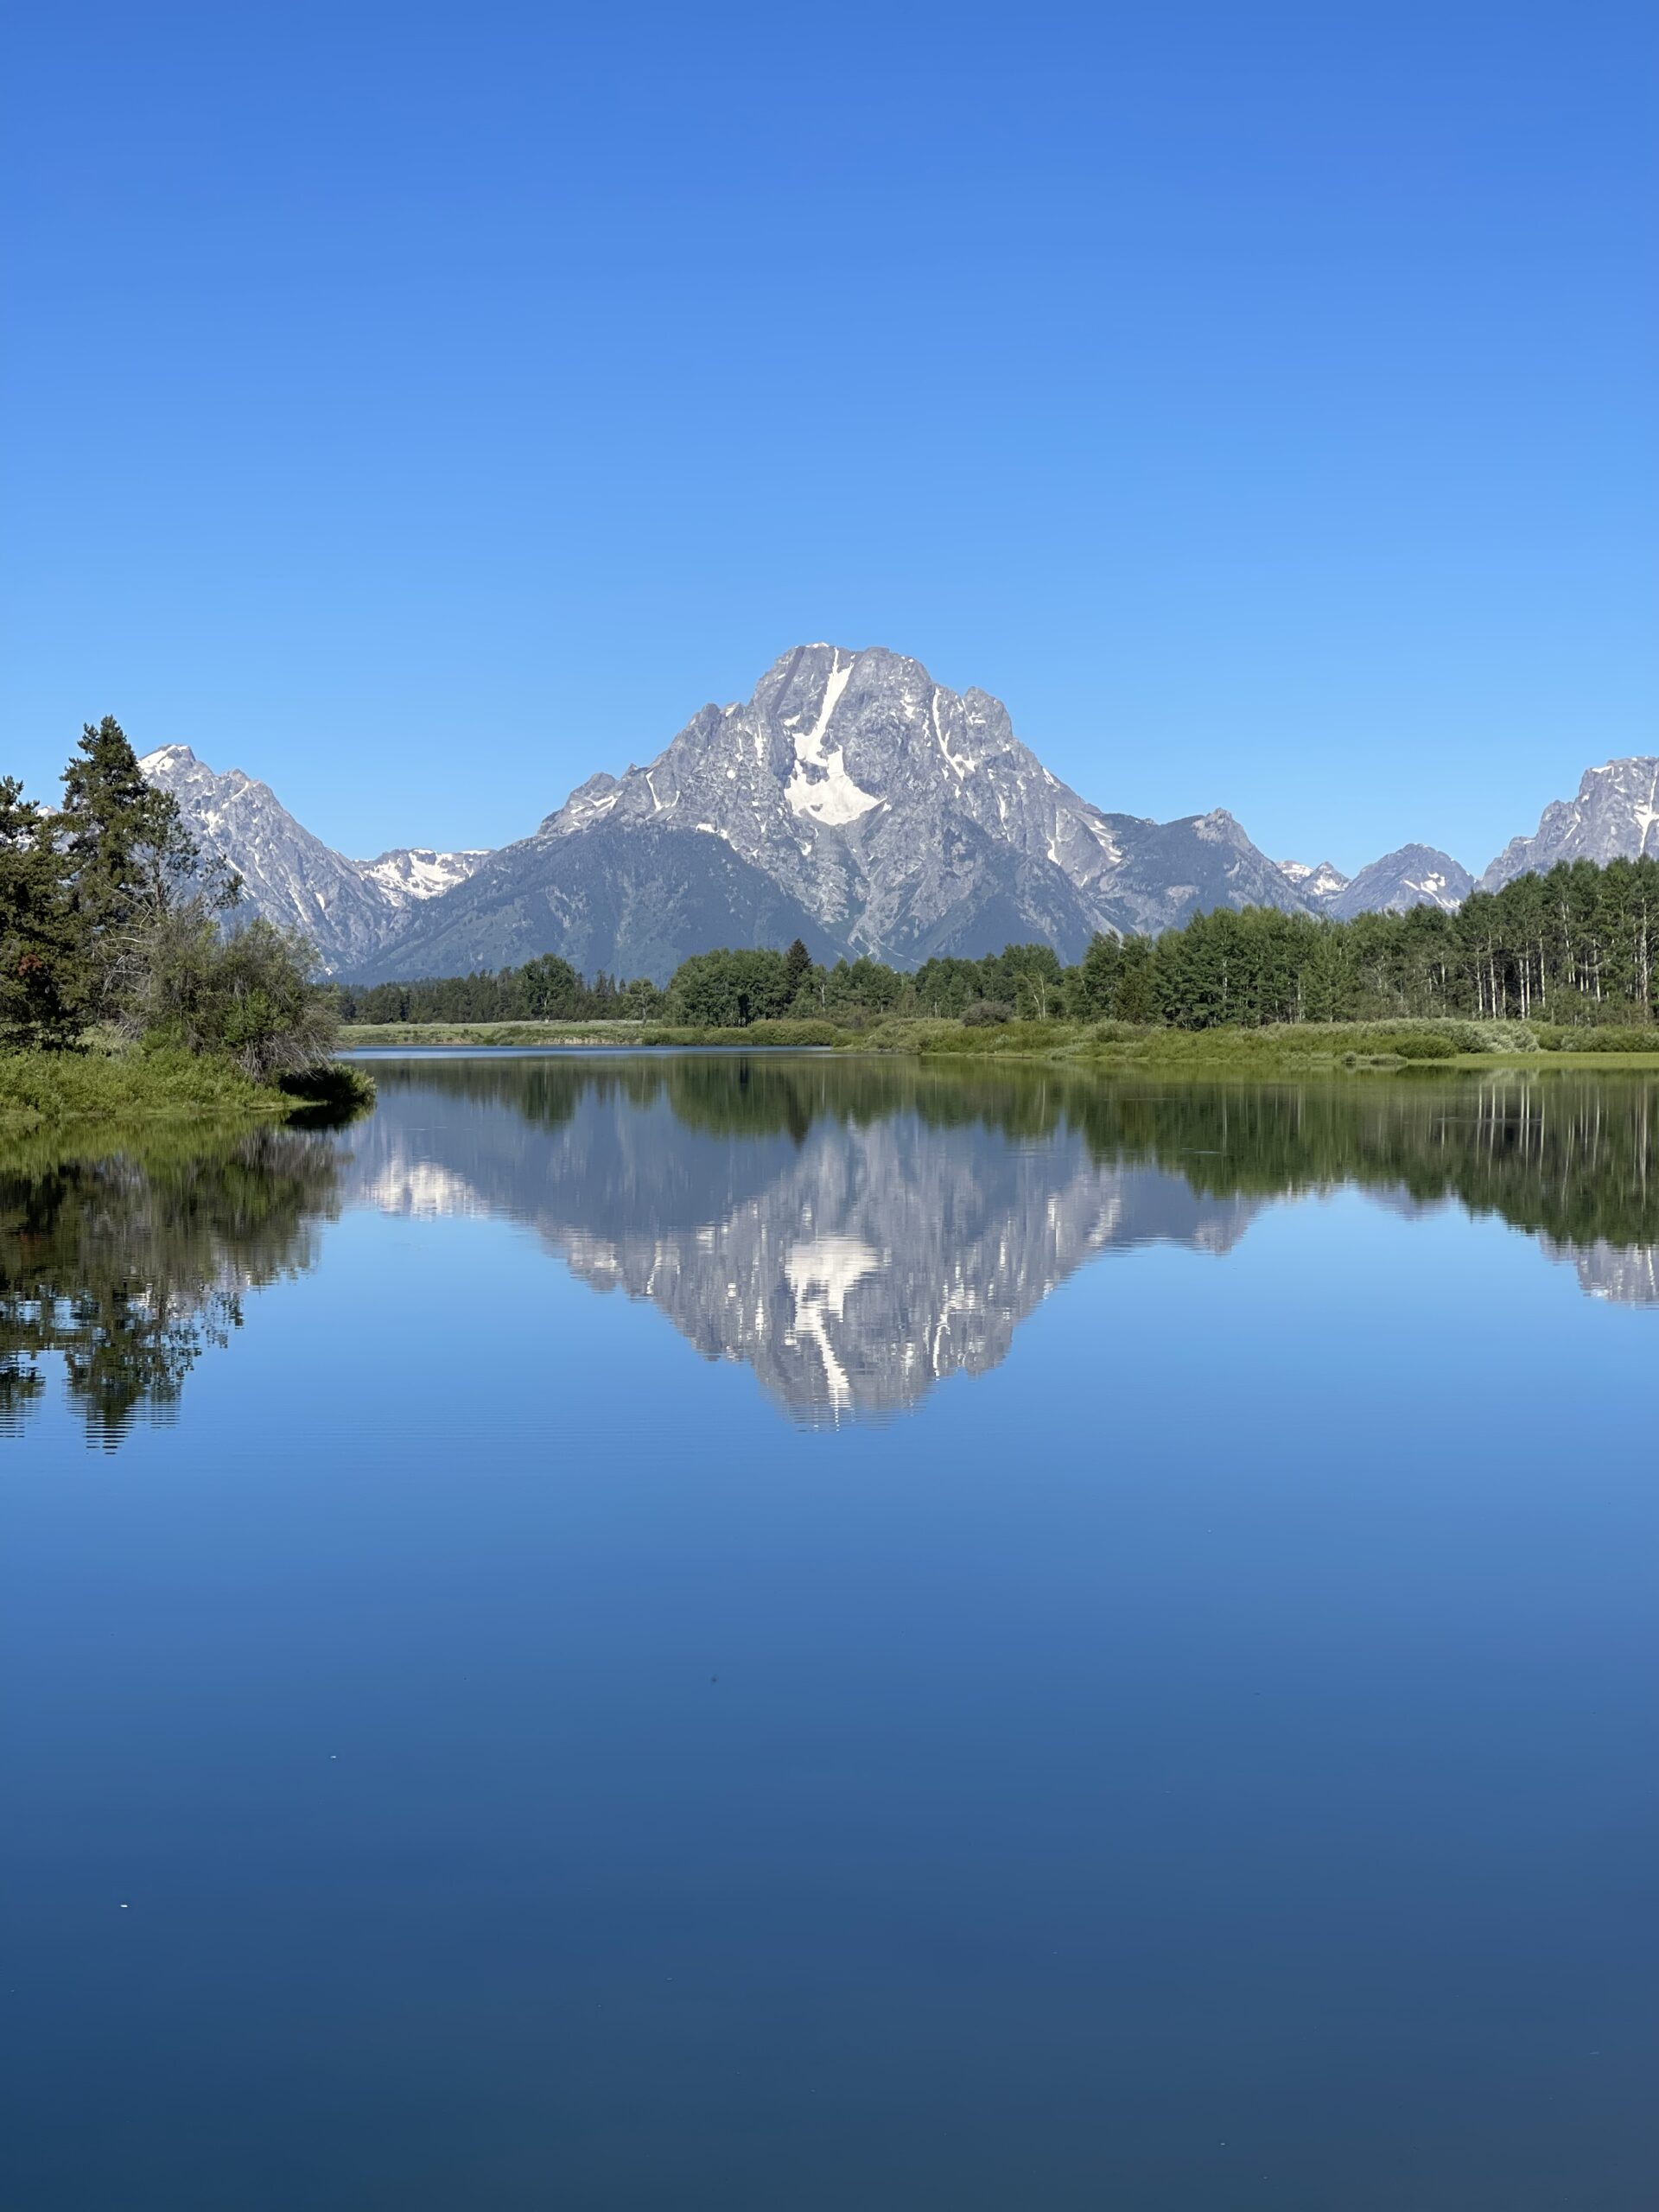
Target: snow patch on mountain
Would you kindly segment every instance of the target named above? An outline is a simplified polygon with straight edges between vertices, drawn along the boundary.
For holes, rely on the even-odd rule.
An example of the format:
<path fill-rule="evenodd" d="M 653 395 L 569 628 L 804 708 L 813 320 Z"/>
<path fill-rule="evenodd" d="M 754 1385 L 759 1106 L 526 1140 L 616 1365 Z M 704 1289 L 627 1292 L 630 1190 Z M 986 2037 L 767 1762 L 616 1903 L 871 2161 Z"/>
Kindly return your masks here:
<path fill-rule="evenodd" d="M 1327 860 L 1313 865 L 1293 861 L 1282 861 L 1276 863 L 1281 874 L 1304 898 L 1317 905 L 1323 906 L 1344 888 L 1349 880 Z"/>
<path fill-rule="evenodd" d="M 1384 856 L 1363 869 L 1326 904 L 1326 911 L 1336 919 L 1350 919 L 1366 912 L 1402 912 L 1426 904 L 1454 912 L 1476 887 L 1468 871 L 1445 852 L 1413 843 Z"/>
<path fill-rule="evenodd" d="M 204 849 L 226 861 L 242 879 L 245 895 L 238 911 L 300 931 L 312 942 L 324 967 L 336 974 L 367 962 L 397 939 L 413 912 L 463 883 L 488 855 L 413 848 L 388 851 L 372 862 L 350 859 L 322 843 L 283 808 L 268 785 L 236 769 L 218 774 L 184 745 L 168 745 L 143 755 L 138 765 L 148 779 L 176 798 L 187 827 Z"/>
<path fill-rule="evenodd" d="M 1603 864 L 1618 858 L 1659 857 L 1659 757 L 1633 756 L 1586 771 L 1573 800 L 1554 802 L 1545 808 L 1534 836 L 1516 836 L 1491 863 L 1481 880 L 1481 888 L 1492 892 L 1522 874 L 1545 871 L 1560 862 L 1583 859 Z"/>
<path fill-rule="evenodd" d="M 443 853 L 429 849 L 399 849 L 383 853 L 374 860 L 355 862 L 366 879 L 378 884 L 397 901 L 420 900 L 439 896 L 468 878 L 488 855 L 488 849 L 473 849 Z"/>
<path fill-rule="evenodd" d="M 860 789 L 845 770 L 842 748 L 824 744 L 830 724 L 852 674 L 852 659 L 842 671 L 838 652 L 834 652 L 817 718 L 810 732 L 798 732 L 794 741 L 795 767 L 785 790 L 785 800 L 792 814 L 809 814 L 825 824 L 842 824 L 854 820 L 880 803 L 874 796 Z M 734 771 L 728 769 L 728 781 L 735 780 Z"/>

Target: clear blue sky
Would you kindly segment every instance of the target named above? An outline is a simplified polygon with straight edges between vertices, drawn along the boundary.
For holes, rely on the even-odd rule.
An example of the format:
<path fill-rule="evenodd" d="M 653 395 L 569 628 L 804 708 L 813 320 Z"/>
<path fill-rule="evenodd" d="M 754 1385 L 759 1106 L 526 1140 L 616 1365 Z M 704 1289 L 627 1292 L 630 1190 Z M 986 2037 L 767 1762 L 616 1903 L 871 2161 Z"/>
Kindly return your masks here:
<path fill-rule="evenodd" d="M 1659 11 L 1601 0 L 1152 0 L 1091 6 L 576 9 L 536 3 L 21 3 L 11 11 L 5 79 L 4 603 L 0 764 L 45 787 L 86 718 L 115 711 L 142 748 L 172 741 L 264 778 L 320 835 L 354 853 L 403 842 L 495 843 L 524 832 L 587 773 L 651 757 L 702 702 L 742 696 L 779 651 L 806 639 L 909 651 L 947 685 L 992 690 L 1048 765 L 1104 806 L 1165 817 L 1224 803 L 1274 853 L 1354 865 L 1412 836 L 1478 865 L 1592 762 L 1659 747 Z"/>

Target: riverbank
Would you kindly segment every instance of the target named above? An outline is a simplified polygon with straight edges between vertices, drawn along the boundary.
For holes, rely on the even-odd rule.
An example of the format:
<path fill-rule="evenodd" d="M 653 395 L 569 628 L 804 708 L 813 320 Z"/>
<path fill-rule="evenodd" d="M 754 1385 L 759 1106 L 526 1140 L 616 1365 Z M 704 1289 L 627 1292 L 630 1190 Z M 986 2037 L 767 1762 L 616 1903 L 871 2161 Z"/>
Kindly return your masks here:
<path fill-rule="evenodd" d="M 325 1113 L 348 1116 L 373 1102 L 373 1081 L 362 1070 L 334 1065 L 270 1084 L 257 1083 L 225 1059 L 180 1052 L 137 1052 L 93 1047 L 79 1052 L 0 1052 L 0 1134 L 10 1135 L 89 1122 L 137 1122 L 154 1120 L 284 1121 Z"/>
<path fill-rule="evenodd" d="M 1659 1069 L 1659 1030 L 1560 1029 L 1541 1024 L 1446 1020 L 1285 1025 L 1254 1029 L 1180 1030 L 1114 1021 L 1036 1020 L 976 1025 L 946 1020 L 887 1020 L 857 1028 L 805 1018 L 758 1022 L 745 1029 L 689 1027 L 635 1022 L 356 1025 L 341 1030 L 342 1048 L 560 1046 L 619 1049 L 670 1046 L 729 1050 L 795 1047 L 955 1058 L 1033 1061 L 1078 1068 L 1260 1073 L 1357 1069 L 1395 1071 L 1415 1065 Z"/>

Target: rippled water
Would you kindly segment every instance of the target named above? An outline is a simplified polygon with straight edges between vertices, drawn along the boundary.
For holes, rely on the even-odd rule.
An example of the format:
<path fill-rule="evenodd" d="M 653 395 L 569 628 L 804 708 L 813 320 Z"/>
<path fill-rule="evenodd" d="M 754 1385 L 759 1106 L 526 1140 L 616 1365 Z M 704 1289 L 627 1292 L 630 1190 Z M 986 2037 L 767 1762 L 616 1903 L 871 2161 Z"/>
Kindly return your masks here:
<path fill-rule="evenodd" d="M 378 1112 L 348 1131 L 130 1138 L 0 1154 L 0 1472 L 3 1472 L 5 2202 L 26 2207 L 817 2207 L 1642 2208 L 1659 2196 L 1655 1356 L 1659 1288 L 1654 1084 L 1561 1073 L 1294 1085 L 1090 1084 L 813 1056 L 381 1058 Z"/>

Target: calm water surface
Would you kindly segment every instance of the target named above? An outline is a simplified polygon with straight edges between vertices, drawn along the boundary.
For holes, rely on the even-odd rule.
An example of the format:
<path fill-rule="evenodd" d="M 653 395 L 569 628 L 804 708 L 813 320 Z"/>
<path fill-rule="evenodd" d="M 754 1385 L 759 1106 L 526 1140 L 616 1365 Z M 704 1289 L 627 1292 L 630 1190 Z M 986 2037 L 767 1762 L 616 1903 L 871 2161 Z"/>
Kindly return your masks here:
<path fill-rule="evenodd" d="M 135 1138 L 105 1156 L 0 1155 L 0 1434 L 5 2205 L 22 2212 L 620 2208 L 1099 2212 L 1649 2212 L 1659 2199 L 1659 1775 L 1656 1775 L 1659 1085 L 1562 1075 L 1211 1089 L 925 1071 L 836 1059 L 551 1056 L 380 1059 L 378 1111 L 348 1131 Z"/>

